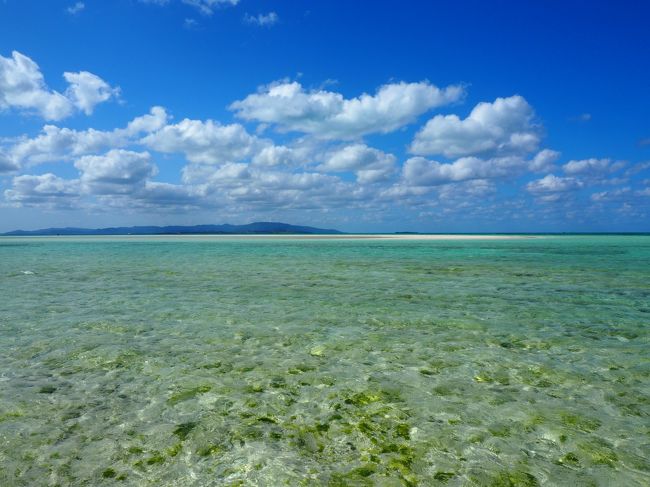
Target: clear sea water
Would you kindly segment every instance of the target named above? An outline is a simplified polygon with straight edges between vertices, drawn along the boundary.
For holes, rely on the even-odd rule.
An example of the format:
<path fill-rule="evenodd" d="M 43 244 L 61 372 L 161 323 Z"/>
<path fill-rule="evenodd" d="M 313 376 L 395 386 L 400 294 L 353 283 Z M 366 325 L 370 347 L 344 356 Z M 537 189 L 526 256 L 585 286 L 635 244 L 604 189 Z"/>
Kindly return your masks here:
<path fill-rule="evenodd" d="M 214 237 L 0 238 L 0 486 L 68 486 L 87 485 L 200 486 L 249 485 L 648 486 L 650 477 L 650 236 L 550 236 L 542 238 L 494 241 L 441 241 L 230 239 Z"/>

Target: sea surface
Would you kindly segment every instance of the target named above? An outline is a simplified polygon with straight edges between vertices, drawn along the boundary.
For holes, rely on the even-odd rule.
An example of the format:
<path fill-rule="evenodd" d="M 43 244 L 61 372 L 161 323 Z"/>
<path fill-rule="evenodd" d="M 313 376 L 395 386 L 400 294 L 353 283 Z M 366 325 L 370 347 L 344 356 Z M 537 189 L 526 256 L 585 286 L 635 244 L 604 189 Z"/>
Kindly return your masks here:
<path fill-rule="evenodd" d="M 108 237 L 0 238 L 0 486 L 278 486 L 282 485 L 477 486 L 649 486 L 650 478 L 650 236 L 563 236 L 481 241 L 331 240 L 201 237 Z"/>

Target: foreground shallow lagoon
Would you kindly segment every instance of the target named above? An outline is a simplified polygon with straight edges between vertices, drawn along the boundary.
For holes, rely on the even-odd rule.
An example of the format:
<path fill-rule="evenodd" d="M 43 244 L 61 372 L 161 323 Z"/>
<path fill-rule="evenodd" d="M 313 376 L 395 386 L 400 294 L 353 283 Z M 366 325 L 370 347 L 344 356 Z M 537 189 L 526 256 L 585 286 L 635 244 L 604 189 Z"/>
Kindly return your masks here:
<path fill-rule="evenodd" d="M 132 485 L 371 485 L 524 486 L 547 485 L 641 486 L 650 484 L 650 236 L 550 236 L 536 239 L 451 241 L 325 240 L 166 237 L 148 238 L 1 238 L 0 247 L 0 486 Z"/>

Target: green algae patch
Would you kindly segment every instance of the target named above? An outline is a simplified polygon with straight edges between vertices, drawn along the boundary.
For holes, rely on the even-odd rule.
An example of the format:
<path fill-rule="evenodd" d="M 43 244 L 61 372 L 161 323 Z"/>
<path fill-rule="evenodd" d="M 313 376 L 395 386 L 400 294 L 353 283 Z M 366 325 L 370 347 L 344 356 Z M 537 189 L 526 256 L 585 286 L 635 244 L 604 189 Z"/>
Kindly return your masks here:
<path fill-rule="evenodd" d="M 287 383 L 285 378 L 281 376 L 277 376 L 272 378 L 269 384 L 271 388 L 278 389 L 286 388 L 287 387 Z"/>
<path fill-rule="evenodd" d="M 574 467 L 578 467 L 580 466 L 580 462 L 578 457 L 575 453 L 571 452 L 568 452 L 557 460 L 557 463 L 561 465 L 569 466 Z"/>
<path fill-rule="evenodd" d="M 245 387 L 244 392 L 249 393 L 261 393 L 265 391 L 266 390 L 265 386 L 261 383 L 252 383 L 254 384 L 250 384 Z"/>
<path fill-rule="evenodd" d="M 371 464 L 367 464 L 367 465 L 362 466 L 355 469 L 350 473 L 354 476 L 368 477 L 372 475 L 376 472 L 377 467 Z"/>
<path fill-rule="evenodd" d="M 405 423 L 400 423 L 395 426 L 395 431 L 396 435 L 405 439 L 408 440 L 410 439 L 410 431 L 411 429 L 409 424 Z"/>
<path fill-rule="evenodd" d="M 474 381 L 481 383 L 497 383 L 501 385 L 510 385 L 510 379 L 508 375 L 504 372 L 500 371 L 496 373 L 489 371 L 485 370 L 481 371 L 474 376 Z"/>
<path fill-rule="evenodd" d="M 48 385 L 40 388 L 38 392 L 44 394 L 50 394 L 54 393 L 57 389 L 56 387 L 49 385 Z"/>
<path fill-rule="evenodd" d="M 540 485 L 535 476 L 527 472 L 519 470 L 512 471 L 502 471 L 498 473 L 493 477 L 490 487 L 537 487 Z"/>
<path fill-rule="evenodd" d="M 287 373 L 291 375 L 296 375 L 316 370 L 316 367 L 314 366 L 309 365 L 305 364 L 300 364 L 295 366 L 288 369 Z"/>
<path fill-rule="evenodd" d="M 2 413 L 0 413 L 0 423 L 14 419 L 20 418 L 24 416 L 24 412 L 16 410 L 14 411 L 10 411 Z"/>
<path fill-rule="evenodd" d="M 443 482 L 446 482 L 450 480 L 456 476 L 456 474 L 452 472 L 438 471 L 434 474 L 433 479 Z"/>
<path fill-rule="evenodd" d="M 309 352 L 311 356 L 318 357 L 324 356 L 323 355 L 325 351 L 325 347 L 322 345 L 318 345 L 313 347 L 312 347 Z"/>
<path fill-rule="evenodd" d="M 200 368 L 205 369 L 209 369 L 207 370 L 213 369 L 217 369 L 221 368 L 222 364 L 222 362 L 220 361 L 214 361 L 216 362 L 207 363 L 200 366 Z"/>
<path fill-rule="evenodd" d="M 618 456 L 612 448 L 610 444 L 607 442 L 598 438 L 595 438 L 590 441 L 581 442 L 577 445 L 580 450 L 593 464 L 600 465 L 605 465 L 613 468 L 618 461 Z"/>
<path fill-rule="evenodd" d="M 277 422 L 277 420 L 271 417 L 267 416 L 263 416 L 256 418 L 256 421 L 261 423 L 265 423 L 276 424 Z"/>
<path fill-rule="evenodd" d="M 179 437 L 181 441 L 185 440 L 192 430 L 196 427 L 198 423 L 194 422 L 187 422 L 178 425 L 175 429 L 173 433 L 174 434 Z"/>
<path fill-rule="evenodd" d="M 435 370 L 427 368 L 421 368 L 419 371 L 419 373 L 425 376 L 430 376 L 437 375 L 439 372 Z"/>
<path fill-rule="evenodd" d="M 182 443 L 178 443 L 173 446 L 169 448 L 165 451 L 168 456 L 173 457 L 177 456 L 180 451 L 182 451 Z"/>
<path fill-rule="evenodd" d="M 101 473 L 102 478 L 112 478 L 116 477 L 117 474 L 115 470 L 111 468 L 107 468 Z"/>
<path fill-rule="evenodd" d="M 344 400 L 345 404 L 357 407 L 364 407 L 374 403 L 383 402 L 401 402 L 402 400 L 399 394 L 383 390 L 368 390 L 348 395 Z"/>
<path fill-rule="evenodd" d="M 161 454 L 157 452 L 154 452 L 150 457 L 145 460 L 146 465 L 153 465 L 162 464 L 166 461 L 165 457 Z"/>
<path fill-rule="evenodd" d="M 591 418 L 572 413 L 562 413 L 560 416 L 561 421 L 565 426 L 573 428 L 585 432 L 591 432 L 599 428 L 602 423 L 598 420 L 594 418 Z"/>
<path fill-rule="evenodd" d="M 506 438 L 511 436 L 512 432 L 512 427 L 507 424 L 496 424 L 489 427 L 488 426 L 488 430 L 493 436 L 497 437 Z"/>
<path fill-rule="evenodd" d="M 206 393 L 212 390 L 212 385 L 203 385 L 192 388 L 184 390 L 174 394 L 167 400 L 170 405 L 174 405 L 179 403 L 193 398 L 198 395 Z"/>
<path fill-rule="evenodd" d="M 220 445 L 214 444 L 210 444 L 212 445 L 207 445 L 202 447 L 197 450 L 196 454 L 202 457 L 206 457 L 220 454 L 224 452 L 224 448 Z"/>

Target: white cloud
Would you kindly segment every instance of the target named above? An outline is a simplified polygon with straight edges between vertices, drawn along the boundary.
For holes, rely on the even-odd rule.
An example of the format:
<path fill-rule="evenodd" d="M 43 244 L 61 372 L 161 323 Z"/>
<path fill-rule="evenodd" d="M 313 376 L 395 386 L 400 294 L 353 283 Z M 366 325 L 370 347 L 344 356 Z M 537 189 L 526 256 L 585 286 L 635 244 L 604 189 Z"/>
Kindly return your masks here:
<path fill-rule="evenodd" d="M 587 186 L 610 190 L 592 194 L 590 208 L 609 208 L 612 202 L 641 207 L 650 195 L 642 174 L 650 165 L 644 162 L 621 170 L 625 164 L 607 159 L 574 160 L 559 166 L 559 152 L 548 149 L 538 150 L 542 128 L 535 124 L 533 111 L 522 97 L 505 98 L 477 105 L 466 119 L 450 115 L 433 117 L 416 136 L 452 160 L 412 156 L 400 167 L 395 155 L 367 145 L 359 138 L 370 133 L 388 133 L 406 125 L 431 108 L 460 98 L 464 90 L 456 86 L 441 90 L 428 83 L 394 83 L 380 87 L 376 94 L 347 99 L 341 94 L 324 89 L 306 91 L 298 82 L 283 82 L 268 86 L 231 106 L 238 117 L 260 122 L 257 133 L 239 123 L 184 119 L 174 124 L 163 107 L 153 107 L 150 112 L 112 130 L 76 129 L 47 124 L 36 136 L 0 139 L 0 173 L 11 173 L 13 184 L 4 192 L 6 205 L 101 211 L 150 213 L 158 210 L 178 213 L 197 210 L 216 215 L 294 214 L 305 211 L 370 219 L 391 214 L 398 220 L 404 206 L 417 216 L 442 222 L 467 215 L 480 220 L 517 218 L 517 210 L 532 221 L 546 210 L 568 209 L 582 201 L 573 193 Z M 98 103 L 118 95 L 115 89 L 96 76 L 83 71 L 64 75 L 70 87 L 61 94 L 70 112 L 90 113 Z M 34 85 L 48 96 L 55 92 L 48 89 L 36 64 L 17 53 L 10 59 L 12 76 L 15 64 L 26 63 L 18 78 L 0 78 L 0 86 L 28 86 L 13 79 L 41 79 Z M 186 160 L 178 184 L 153 180 L 157 174 L 155 151 Z M 62 179 L 58 174 L 16 175 L 21 168 L 49 162 L 73 163 L 80 175 L 75 179 Z M 534 172 L 549 175 L 528 183 L 519 195 L 498 191 L 500 182 Z M 36 105 L 6 105 L 2 106 L 40 113 Z M 296 136 L 259 129 L 267 125 L 279 131 L 302 132 Z M 539 202 L 560 200 L 565 204 L 540 206 Z M 384 147 L 395 147 L 395 138 L 389 137 Z M 565 178 L 553 175 L 562 168 Z M 381 144 L 380 137 L 373 137 L 373 143 Z"/>
<path fill-rule="evenodd" d="M 476 105 L 468 117 L 462 120 L 456 115 L 438 115 L 431 119 L 416 135 L 410 147 L 410 152 L 419 155 L 430 155 L 441 154 L 450 158 L 471 155 L 522 155 L 536 150 L 540 140 L 540 127 L 534 123 L 534 113 L 532 108 L 523 97 L 517 95 L 507 98 L 498 98 L 492 103 L 483 102 Z"/>
<path fill-rule="evenodd" d="M 280 171 L 268 172 L 256 172 L 255 177 L 257 184 L 260 186 L 277 190 L 311 190 L 326 187 L 328 184 L 338 182 L 338 178 L 332 176 L 308 172 L 295 173 L 279 172 Z"/>
<path fill-rule="evenodd" d="M 354 172 L 359 183 L 372 183 L 388 179 L 395 171 L 395 164 L 396 160 L 395 156 L 367 146 L 363 144 L 354 144 L 342 148 L 329 155 L 323 164 L 319 165 L 317 169 L 324 172 Z"/>
<path fill-rule="evenodd" d="M 422 157 L 414 157 L 407 160 L 403 167 L 403 179 L 411 186 L 433 186 L 447 183 L 479 179 L 506 178 L 520 174 L 526 168 L 526 161 L 519 157 L 506 157 L 494 158 L 486 160 L 474 157 L 467 157 L 461 158 L 451 163 L 442 163 L 426 159 Z"/>
<path fill-rule="evenodd" d="M 197 9 L 201 14 L 206 15 L 212 15 L 215 8 L 225 5 L 237 5 L 239 2 L 239 0 L 182 0 L 183 3 L 191 6 Z"/>
<path fill-rule="evenodd" d="M 277 82 L 264 87 L 258 93 L 249 95 L 244 99 L 233 103 L 230 107 L 241 118 L 265 123 L 276 124 L 280 130 L 304 132 L 323 138 L 334 138 L 349 139 L 372 133 L 388 133 L 414 121 L 417 116 L 435 107 L 457 101 L 464 93 L 460 86 L 450 86 L 442 90 L 427 82 L 413 83 L 393 83 L 381 86 L 375 95 L 363 94 L 357 98 L 345 99 L 341 94 L 323 90 L 305 91 L 299 82 Z"/>
<path fill-rule="evenodd" d="M 80 180 L 85 191 L 92 194 L 121 194 L 132 193 L 144 185 L 146 179 L 156 174 L 157 170 L 148 152 L 136 152 L 118 149 L 114 149 L 103 155 L 90 155 L 82 157 L 75 162 L 74 166 L 82 172 Z"/>
<path fill-rule="evenodd" d="M 241 124 L 222 125 L 217 122 L 210 120 L 205 121 L 185 119 L 177 124 L 166 126 L 142 139 L 141 143 L 151 149 L 165 153 L 183 153 L 190 162 L 206 164 L 218 164 L 233 161 L 238 161 L 249 157 L 259 149 L 262 144 L 256 137 L 249 134 Z"/>
<path fill-rule="evenodd" d="M 182 0 L 182 3 L 194 7 L 202 14 L 208 16 L 212 15 L 216 7 L 231 5 L 233 6 L 238 4 L 240 0 Z M 172 0 L 138 0 L 142 3 L 153 4 L 161 6 L 169 4 Z"/>
<path fill-rule="evenodd" d="M 244 163 L 227 163 L 213 170 L 210 176 L 210 181 L 213 182 L 217 181 L 221 183 L 228 181 L 230 182 L 250 179 L 251 175 L 248 164 Z"/>
<path fill-rule="evenodd" d="M 0 173 L 13 171 L 19 169 L 19 165 L 10 154 L 0 151 Z"/>
<path fill-rule="evenodd" d="M 313 209 L 334 206 L 343 206 L 357 200 L 358 187 L 350 183 L 344 183 L 336 176 L 304 171 L 297 172 L 277 170 L 245 163 L 227 163 L 219 166 L 191 164 L 183 169 L 183 180 L 186 185 L 193 185 L 201 194 L 205 204 L 222 207 L 264 211 L 270 208 L 292 208 Z"/>
<path fill-rule="evenodd" d="M 119 128 L 112 131 L 104 131 L 89 129 L 81 131 L 49 125 L 43 127 L 42 133 L 33 138 L 23 138 L 7 149 L 6 157 L 15 167 L 64 160 L 100 151 L 106 149 L 123 147 L 131 142 L 133 138 L 162 128 L 168 122 L 168 115 L 163 107 L 153 107 L 148 114 L 135 118 L 124 128 Z"/>
<path fill-rule="evenodd" d="M 275 24 L 279 21 L 279 16 L 274 12 L 272 11 L 266 14 L 259 14 L 255 16 L 248 14 L 244 15 L 244 21 L 249 24 L 269 27 Z"/>
<path fill-rule="evenodd" d="M 590 197 L 592 201 L 596 202 L 600 202 L 619 201 L 626 199 L 631 195 L 632 191 L 630 187 L 624 187 L 624 188 L 594 193 Z"/>
<path fill-rule="evenodd" d="M 185 28 L 190 30 L 194 29 L 198 27 L 198 22 L 196 19 L 190 18 L 185 18 L 183 24 Z"/>
<path fill-rule="evenodd" d="M 188 186 L 159 182 L 146 181 L 144 185 L 132 196 L 144 206 L 153 208 L 166 207 L 175 207 L 196 208 L 200 206 L 206 206 L 206 202 L 202 200 L 202 195 L 197 192 L 195 188 Z"/>
<path fill-rule="evenodd" d="M 638 163 L 633 165 L 625 171 L 625 176 L 631 176 L 647 171 L 650 167 L 650 161 L 646 161 L 644 162 Z"/>
<path fill-rule="evenodd" d="M 555 167 L 555 162 L 560 158 L 560 152 L 548 149 L 544 149 L 536 154 L 530 162 L 529 167 L 531 171 L 536 172 L 551 172 Z"/>
<path fill-rule="evenodd" d="M 64 208 L 69 207 L 77 200 L 79 193 L 79 180 L 66 180 L 51 173 L 47 173 L 42 175 L 22 175 L 13 178 L 13 187 L 4 192 L 5 198 L 8 202 L 14 206 L 27 206 L 49 208 Z"/>
<path fill-rule="evenodd" d="M 74 107 L 70 100 L 60 93 L 51 90 L 46 86 L 38 65 L 29 58 L 14 50 L 11 58 L 0 57 L 0 109 L 16 108 L 22 110 L 37 112 L 44 118 L 48 120 L 57 120 L 69 116 L 73 111 Z"/>
<path fill-rule="evenodd" d="M 70 84 L 64 95 L 48 88 L 37 64 L 28 57 L 14 50 L 11 58 L 0 57 L 0 110 L 13 108 L 30 113 L 36 113 L 47 120 L 60 120 L 73 114 L 77 108 L 89 115 L 96 104 L 108 100 L 117 93 L 117 89 L 111 88 L 105 81 L 93 74 L 87 72 L 71 73 L 65 73 L 64 76 Z"/>
<path fill-rule="evenodd" d="M 616 162 L 609 159 L 603 159 L 589 158 L 591 159 L 577 160 L 571 160 L 562 167 L 564 172 L 569 175 L 579 175 L 596 176 L 614 172 L 624 167 L 625 163 L 621 161 Z"/>
<path fill-rule="evenodd" d="M 62 128 L 52 125 L 44 125 L 42 133 L 34 138 L 21 140 L 10 149 L 10 154 L 16 163 L 32 165 L 48 162 L 53 162 L 96 151 L 106 147 L 121 146 L 126 142 L 112 132 L 107 132 L 90 129 L 82 131 L 66 128 Z"/>
<path fill-rule="evenodd" d="M 129 136 L 136 136 L 142 133 L 150 133 L 159 130 L 165 126 L 169 120 L 169 116 L 166 112 L 165 108 L 160 106 L 155 106 L 151 108 L 149 113 L 135 118 L 130 122 L 128 124 L 125 130 L 125 134 Z"/>
<path fill-rule="evenodd" d="M 101 78 L 93 74 L 86 71 L 82 71 L 77 73 L 68 72 L 64 73 L 64 77 L 70 86 L 66 91 L 66 96 L 76 107 L 87 115 L 91 115 L 96 105 L 119 95 L 119 88 L 113 88 Z"/>
<path fill-rule="evenodd" d="M 543 178 L 529 182 L 525 188 L 532 194 L 557 193 L 572 191 L 576 190 L 582 187 L 583 183 L 578 179 L 571 177 L 560 177 L 550 174 Z"/>
<path fill-rule="evenodd" d="M 284 146 L 270 145 L 261 149 L 252 159 L 253 164 L 261 166 L 294 166 L 306 161 L 308 155 L 308 151 L 301 149 L 297 149 Z"/>
<path fill-rule="evenodd" d="M 84 3 L 79 1 L 72 5 L 67 8 L 66 11 L 71 15 L 75 15 L 81 12 L 85 8 L 85 4 Z"/>

